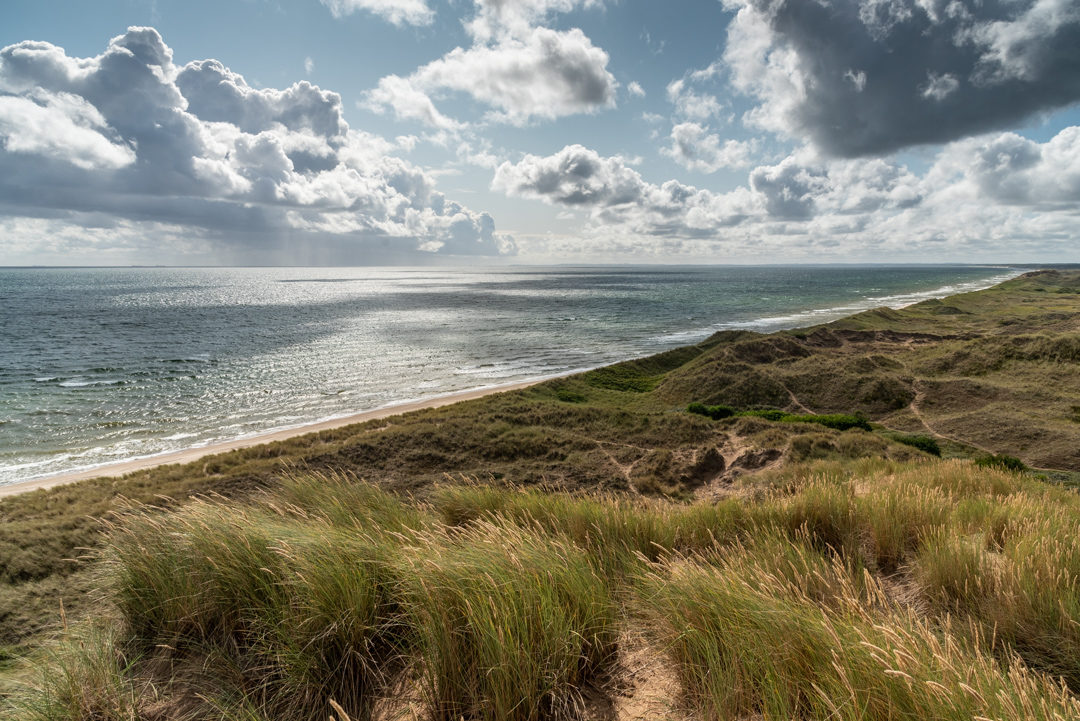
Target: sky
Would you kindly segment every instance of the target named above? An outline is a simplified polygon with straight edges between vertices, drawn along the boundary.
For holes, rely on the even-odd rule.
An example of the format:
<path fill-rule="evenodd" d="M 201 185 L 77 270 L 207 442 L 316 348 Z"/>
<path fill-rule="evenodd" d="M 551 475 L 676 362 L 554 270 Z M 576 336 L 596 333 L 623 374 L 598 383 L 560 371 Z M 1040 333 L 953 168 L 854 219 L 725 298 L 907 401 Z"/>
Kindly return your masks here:
<path fill-rule="evenodd" d="M 3 0 L 0 17 L 0 265 L 314 265 L 560 263 L 1080 262 L 1080 4 L 1074 0 L 253 0 Z"/>

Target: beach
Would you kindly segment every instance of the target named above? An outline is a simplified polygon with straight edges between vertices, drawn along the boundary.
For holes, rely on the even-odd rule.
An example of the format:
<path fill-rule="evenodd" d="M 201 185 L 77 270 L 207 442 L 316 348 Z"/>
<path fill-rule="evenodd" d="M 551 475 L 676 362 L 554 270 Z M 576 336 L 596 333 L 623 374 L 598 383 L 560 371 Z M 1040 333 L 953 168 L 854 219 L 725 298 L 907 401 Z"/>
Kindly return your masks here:
<path fill-rule="evenodd" d="M 55 487 L 93 478 L 118 477 L 146 469 L 173 464 L 185 464 L 213 455 L 365 422 L 395 416 L 413 411 L 434 408 L 528 387 L 547 379 L 537 379 L 459 392 L 427 399 L 384 407 L 347 416 L 275 431 L 235 440 L 222 442 L 70 472 L 0 486 L 0 498 Z"/>

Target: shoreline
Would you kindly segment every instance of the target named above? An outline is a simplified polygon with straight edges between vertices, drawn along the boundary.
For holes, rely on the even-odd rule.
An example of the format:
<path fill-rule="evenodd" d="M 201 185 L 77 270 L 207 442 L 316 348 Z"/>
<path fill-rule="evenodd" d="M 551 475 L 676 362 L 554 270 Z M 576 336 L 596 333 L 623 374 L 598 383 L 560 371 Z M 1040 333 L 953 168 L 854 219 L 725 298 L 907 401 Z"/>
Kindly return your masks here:
<path fill-rule="evenodd" d="M 0 499 L 25 493 L 97 478 L 115 478 L 139 471 L 166 465 L 186 464 L 209 456 L 388 417 L 413 411 L 439 407 L 503 392 L 521 389 L 552 379 L 587 371 L 594 368 L 582 368 L 571 371 L 520 381 L 456 392 L 421 400 L 405 402 L 339 417 L 258 433 L 251 436 L 108 463 L 78 470 L 64 471 L 50 475 L 18 481 L 0 486 Z M 929 291 L 882 297 L 874 300 L 891 300 L 919 296 L 899 305 L 884 307 L 903 308 L 925 300 L 987 289 L 1025 273 L 1016 267 L 1002 266 L 1007 272 L 967 288 L 949 285 Z M 792 324 L 782 323 L 779 327 L 759 330 L 765 334 L 802 327 L 803 322 L 813 325 L 845 317 L 864 310 L 856 307 L 812 309 L 781 318 L 764 318 L 753 321 L 752 326 L 779 320 L 796 321 Z M 724 329 L 711 327 L 703 332 L 705 337 Z M 680 345 L 691 345 L 702 340 L 688 337 Z M 814 315 L 828 316 L 835 312 L 838 317 L 830 319 L 816 319 Z M 632 360 L 649 354 L 622 359 Z M 937 293 L 944 290 L 950 291 L 943 296 Z"/>
<path fill-rule="evenodd" d="M 440 407 L 504 392 L 526 388 L 561 376 L 547 377 L 457 392 L 432 398 L 393 405 L 336 418 L 258 434 L 253 436 L 139 458 L 7 484 L 0 487 L 0 498 L 56 487 L 90 479 L 116 477 L 159 466 L 185 464 L 210 456 L 342 427 L 394 416 L 414 411 Z"/>

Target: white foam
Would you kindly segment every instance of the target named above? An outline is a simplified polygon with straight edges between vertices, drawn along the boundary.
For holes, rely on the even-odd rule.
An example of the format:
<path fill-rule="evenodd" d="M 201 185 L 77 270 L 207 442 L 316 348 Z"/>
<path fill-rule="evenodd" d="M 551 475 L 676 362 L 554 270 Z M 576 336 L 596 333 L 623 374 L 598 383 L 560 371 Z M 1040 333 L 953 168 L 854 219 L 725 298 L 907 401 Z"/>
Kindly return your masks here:
<path fill-rule="evenodd" d="M 79 378 L 75 378 L 59 383 L 59 386 L 67 388 L 76 388 L 103 385 L 118 385 L 123 383 L 124 381 L 116 379 L 94 380 L 83 380 Z"/>

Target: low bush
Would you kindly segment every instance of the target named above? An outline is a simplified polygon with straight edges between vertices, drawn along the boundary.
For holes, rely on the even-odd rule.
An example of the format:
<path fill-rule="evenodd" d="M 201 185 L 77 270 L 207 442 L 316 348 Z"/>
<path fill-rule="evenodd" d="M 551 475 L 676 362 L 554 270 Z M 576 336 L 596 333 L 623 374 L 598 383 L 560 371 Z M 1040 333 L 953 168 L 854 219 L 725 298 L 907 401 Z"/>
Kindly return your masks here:
<path fill-rule="evenodd" d="M 793 415 L 784 411 L 773 409 L 761 409 L 757 410 L 738 411 L 737 415 L 741 417 L 754 417 L 772 421 L 783 421 L 789 419 Z"/>
<path fill-rule="evenodd" d="M 870 431 L 870 425 L 865 418 L 848 413 L 793 413 L 773 408 L 764 408 L 752 410 L 736 410 L 728 406 L 707 406 L 702 403 L 692 403 L 685 408 L 690 412 L 716 420 L 733 417 L 748 418 L 763 418 L 768 421 L 778 421 L 786 423 L 814 423 L 840 431 L 847 431 L 851 428 L 860 428 L 864 431 Z"/>
<path fill-rule="evenodd" d="M 975 460 L 975 465 L 979 467 L 1000 469 L 1015 472 L 1023 472 L 1029 469 L 1018 457 L 1002 454 L 994 454 L 980 457 Z"/>
<path fill-rule="evenodd" d="M 848 414 L 807 414 L 786 416 L 782 420 L 788 422 L 813 423 L 837 430 L 843 431 L 857 428 L 863 430 L 870 431 L 871 427 L 866 419 L 859 416 Z"/>
<path fill-rule="evenodd" d="M 777 409 L 762 409 L 738 411 L 727 406 L 708 406 L 698 402 L 690 404 L 687 408 L 689 412 L 710 417 L 714 419 L 726 418 L 731 416 L 760 418 L 771 421 L 782 422 L 814 423 L 842 431 L 854 428 L 870 431 L 871 427 L 867 420 L 861 416 L 849 414 L 793 414 Z"/>
<path fill-rule="evenodd" d="M 736 410 L 728 406 L 720 405 L 713 405 L 707 406 L 699 402 L 688 404 L 687 409 L 688 412 L 708 417 L 714 420 L 718 420 L 736 415 Z"/>
<path fill-rule="evenodd" d="M 931 455 L 941 457 L 941 449 L 937 440 L 931 436 L 925 435 L 894 435 L 891 440 L 916 448 Z"/>
<path fill-rule="evenodd" d="M 582 403 L 588 399 L 584 394 L 569 389 L 561 388 L 556 391 L 556 396 L 559 401 L 570 403 Z"/>

